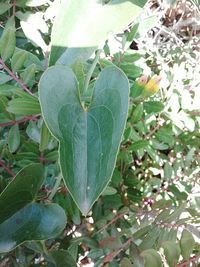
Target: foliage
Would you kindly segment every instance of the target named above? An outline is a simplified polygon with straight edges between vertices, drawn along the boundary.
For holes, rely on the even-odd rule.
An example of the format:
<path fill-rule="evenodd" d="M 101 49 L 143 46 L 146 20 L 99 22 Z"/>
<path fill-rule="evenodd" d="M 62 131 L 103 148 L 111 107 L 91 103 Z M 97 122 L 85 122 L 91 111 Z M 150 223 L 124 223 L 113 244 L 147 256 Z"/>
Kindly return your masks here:
<path fill-rule="evenodd" d="M 89 26 L 83 37 L 73 21 L 65 28 L 62 16 L 57 16 L 56 20 L 62 20 L 54 23 L 59 6 L 59 1 L 39 0 L 20 0 L 16 1 L 0 1 L 0 13 L 2 25 L 0 29 L 0 137 L 0 248 L 1 266 L 85 266 L 128 267 L 191 266 L 198 263 L 200 252 L 199 212 L 200 208 L 199 193 L 199 160 L 199 132 L 200 114 L 198 80 L 191 79 L 194 71 L 198 72 L 198 67 L 194 70 L 195 51 L 191 51 L 189 47 L 174 47 L 170 52 L 158 51 L 143 42 L 138 51 L 129 48 L 133 40 L 137 41 L 143 39 L 149 29 L 158 22 L 155 18 L 139 18 L 124 31 L 116 36 L 106 36 L 107 30 L 118 31 L 130 22 L 130 18 L 122 13 L 123 23 L 114 26 L 107 21 L 113 16 L 112 11 L 121 1 L 106 1 L 102 7 L 106 9 L 109 3 L 112 8 L 105 17 L 97 16 L 91 32 Z M 82 204 L 81 185 L 73 187 L 75 179 L 66 180 L 67 190 L 62 178 L 59 163 L 59 149 L 61 153 L 61 168 L 69 169 L 73 162 L 68 151 L 61 152 L 69 140 L 59 136 L 71 131 L 77 112 L 69 116 L 65 102 L 74 102 L 72 94 L 67 95 L 65 80 L 77 89 L 78 82 L 80 98 L 75 103 L 80 105 L 80 99 L 87 109 L 93 100 L 92 95 L 103 88 L 101 84 L 114 84 L 121 94 L 126 94 L 126 86 L 121 86 L 120 74 L 123 80 L 127 75 L 130 86 L 130 92 L 128 116 L 111 181 L 86 216 L 82 215 L 71 196 L 79 199 L 78 207 Z M 124 101 L 120 111 L 115 108 L 117 125 L 120 129 L 112 128 L 105 110 L 101 111 L 105 119 L 99 123 L 105 136 L 105 150 L 110 146 L 107 132 L 111 131 L 117 139 L 113 154 L 114 159 L 122 130 L 124 118 L 127 108 Z M 98 166 L 98 137 L 91 126 L 88 148 L 92 154 L 91 167 Z M 91 50 L 85 49 L 83 39 L 88 42 L 84 37 L 92 37 L 93 30 L 98 36 L 98 43 L 92 43 L 92 53 L 101 41 L 104 50 L 92 61 Z M 90 207 L 108 182 L 109 175 L 102 175 L 97 188 L 92 184 L 95 195 L 91 200 Z M 69 66 L 56 65 L 48 68 L 49 52 L 52 23 L 55 31 L 51 52 L 51 65 L 62 63 Z M 115 99 L 109 91 L 103 96 L 107 108 L 112 108 Z M 56 45 L 56 35 L 68 38 L 63 32 L 71 30 L 75 41 L 70 38 Z M 123 5 L 137 5 L 136 15 L 146 1 L 122 1 Z M 54 83 L 64 92 L 60 96 L 60 102 L 54 102 L 57 96 Z M 54 120 L 55 126 L 51 121 L 61 109 L 59 120 Z M 109 168 L 108 173 L 112 172 L 114 160 L 109 161 Z M 76 1 L 68 1 L 73 6 L 76 15 L 77 6 Z M 40 82 L 40 103 L 38 92 L 38 82 Z M 102 102 L 98 101 L 92 104 L 96 107 Z M 99 24 L 105 32 L 98 31 Z M 80 175 L 82 166 L 77 166 Z M 81 24 L 83 20 L 77 20 L 77 25 Z M 88 6 L 81 15 L 85 16 Z M 76 43 L 79 49 L 73 49 Z M 58 28 L 59 22 L 64 27 Z M 83 153 L 81 148 L 77 153 Z M 185 62 L 184 57 L 190 59 Z M 43 116 L 48 126 L 44 123 Z M 80 126 L 79 133 L 83 130 Z M 113 75 L 114 79 L 108 79 Z"/>

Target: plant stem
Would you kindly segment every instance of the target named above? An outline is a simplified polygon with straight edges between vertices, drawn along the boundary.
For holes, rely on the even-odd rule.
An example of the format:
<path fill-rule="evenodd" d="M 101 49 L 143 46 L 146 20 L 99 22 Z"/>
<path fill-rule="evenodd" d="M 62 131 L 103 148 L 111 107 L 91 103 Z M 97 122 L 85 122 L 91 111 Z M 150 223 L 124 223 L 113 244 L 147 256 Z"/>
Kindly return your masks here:
<path fill-rule="evenodd" d="M 16 14 L 16 0 L 13 0 L 13 15 L 15 18 Z"/>
<path fill-rule="evenodd" d="M 95 58 L 86 76 L 84 84 L 83 93 L 83 94 L 86 93 L 87 90 L 89 86 L 89 83 L 91 79 L 92 75 L 97 64 L 100 56 L 101 50 L 97 50 Z"/>
<path fill-rule="evenodd" d="M 19 120 L 15 120 L 3 123 L 0 124 L 0 127 L 10 126 L 13 125 L 18 124 L 29 121 L 34 120 L 38 120 L 38 119 L 37 117 L 41 115 L 32 115 L 34 116 L 29 116 L 23 117 L 23 118 Z"/>
<path fill-rule="evenodd" d="M 12 170 L 8 167 L 1 161 L 0 162 L 0 167 L 1 167 L 9 174 L 13 177 L 15 176 L 15 175 Z"/>
<path fill-rule="evenodd" d="M 33 96 L 35 95 L 26 87 L 26 86 L 21 80 L 17 78 L 17 77 L 7 66 L 1 58 L 0 59 L 0 63 L 2 66 L 5 71 L 6 69 L 6 71 L 10 76 L 10 77 L 18 83 L 21 88 L 29 94 Z"/>
<path fill-rule="evenodd" d="M 59 186 L 62 179 L 62 175 L 58 175 L 60 176 L 56 177 L 56 181 L 52 190 L 48 197 L 49 200 L 52 200 L 57 191 Z"/>

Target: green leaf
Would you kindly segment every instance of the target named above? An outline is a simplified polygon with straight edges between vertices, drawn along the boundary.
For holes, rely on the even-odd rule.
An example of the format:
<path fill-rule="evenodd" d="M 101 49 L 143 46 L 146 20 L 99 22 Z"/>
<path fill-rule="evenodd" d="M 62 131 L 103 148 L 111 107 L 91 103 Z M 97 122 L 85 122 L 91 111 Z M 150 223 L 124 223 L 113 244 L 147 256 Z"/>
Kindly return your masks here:
<path fill-rule="evenodd" d="M 40 135 L 40 143 L 39 147 L 40 151 L 45 151 L 43 150 L 47 149 L 49 143 L 51 138 L 51 134 L 48 129 L 45 123 L 43 122 Z"/>
<path fill-rule="evenodd" d="M 174 242 L 170 241 L 166 241 L 162 243 L 162 248 L 163 246 L 164 250 L 165 257 L 169 266 L 169 267 L 173 267 L 176 266 L 177 263 L 179 259 L 181 251 L 180 252 L 180 248 L 179 245 Z"/>
<path fill-rule="evenodd" d="M 26 51 L 22 50 L 17 50 L 17 52 L 15 52 L 12 58 L 11 63 L 11 67 L 13 72 L 17 72 L 17 71 L 21 70 L 21 69 L 24 65 L 24 64 L 28 57 L 28 53 Z"/>
<path fill-rule="evenodd" d="M 106 195 L 113 195 L 117 193 L 117 190 L 115 188 L 108 186 L 107 186 L 103 193 L 101 194 L 105 196 Z"/>
<path fill-rule="evenodd" d="M 22 78 L 23 83 L 30 87 L 33 86 L 34 82 L 35 82 L 35 78 L 36 66 L 35 64 L 32 64 L 28 66 L 21 75 L 21 80 Z"/>
<path fill-rule="evenodd" d="M 22 115 L 32 115 L 36 114 L 36 115 L 41 113 L 40 106 L 39 102 L 38 102 L 37 98 L 27 99 L 29 98 L 23 98 L 19 97 L 21 98 L 16 98 L 10 101 L 9 101 L 8 105 L 7 110 L 8 111 L 15 114 Z"/>
<path fill-rule="evenodd" d="M 83 91 L 84 85 L 85 75 L 84 71 L 84 67 L 83 63 L 79 60 L 77 60 L 77 62 L 76 60 L 72 66 L 71 66 L 73 71 L 75 74 L 79 84 L 79 90 L 81 94 Z"/>
<path fill-rule="evenodd" d="M 0 15 L 4 14 L 4 13 L 12 7 L 12 5 L 8 3 L 0 3 Z"/>
<path fill-rule="evenodd" d="M 49 255 L 51 256 L 53 261 L 55 265 L 55 267 L 65 267 L 63 266 L 77 267 L 77 265 L 75 261 L 69 252 L 65 250 L 60 250 L 56 251 L 51 251 Z"/>
<path fill-rule="evenodd" d="M 144 257 L 145 263 L 145 267 L 162 267 L 162 262 L 160 257 L 158 253 L 153 249 L 150 249 L 143 251 L 141 254 L 142 257 Z"/>
<path fill-rule="evenodd" d="M 67 187 L 82 213 L 86 214 L 107 185 L 111 177 L 115 163 L 120 141 L 123 133 L 128 111 L 128 103 L 129 85 L 126 76 L 116 67 L 109 67 L 104 69 L 95 83 L 93 96 L 91 104 L 87 111 L 82 107 L 79 94 L 77 81 L 74 74 L 68 67 L 59 65 L 50 68 L 45 72 L 40 81 L 39 88 L 40 101 L 42 108 L 42 112 L 47 125 L 52 133 L 60 141 L 60 163 L 63 176 Z"/>
<path fill-rule="evenodd" d="M 144 108 L 147 113 L 157 113 L 162 111 L 164 107 L 163 103 L 158 101 L 149 101 L 144 103 Z"/>
<path fill-rule="evenodd" d="M 184 260 L 188 260 L 189 259 L 191 254 L 193 251 L 195 245 L 195 241 L 192 234 L 188 230 L 184 229 L 182 233 L 181 239 L 180 241 L 181 253 L 182 255 Z"/>
<path fill-rule="evenodd" d="M 137 105 L 132 115 L 131 122 L 135 123 L 141 119 L 143 115 L 143 104 L 141 103 Z"/>
<path fill-rule="evenodd" d="M 52 35 L 51 46 L 50 65 L 54 65 L 59 58 L 59 63 L 66 64 L 71 64 L 77 59 L 85 60 L 89 58 L 99 45 L 103 41 L 108 37 L 108 33 L 121 31 L 126 26 L 140 13 L 142 4 L 134 0 L 129 1 L 115 0 L 107 4 L 103 5 L 101 1 L 93 0 L 82 1 L 62 0 L 59 13 L 56 18 L 53 26 Z"/>
<path fill-rule="evenodd" d="M 2 85 L 11 80 L 13 79 L 8 75 L 4 73 L 0 73 L 0 85 Z"/>
<path fill-rule="evenodd" d="M 9 151 L 12 153 L 14 153 L 18 148 L 20 144 L 20 134 L 18 125 L 16 125 L 18 124 L 14 125 L 10 128 L 8 136 L 8 143 Z"/>
<path fill-rule="evenodd" d="M 43 175 L 43 168 L 41 164 L 31 164 L 26 167 L 22 169 L 8 185 L 0 195 L 0 224 L 20 209 L 22 208 L 33 200 L 42 183 L 44 178 Z"/>
<path fill-rule="evenodd" d="M 131 262 L 128 258 L 123 258 L 120 263 L 120 267 L 133 267 L 132 263 Z"/>
<path fill-rule="evenodd" d="M 4 85 L 0 85 L 0 95 L 9 96 L 11 96 L 16 87 L 12 85 L 6 84 L 2 84 Z"/>
<path fill-rule="evenodd" d="M 11 57 L 12 57 L 13 54 L 15 49 L 16 44 L 15 29 L 16 28 L 10 27 L 4 29 L 3 34 L 0 40 L 0 53 L 3 60 L 4 61 L 5 61 Z"/>
<path fill-rule="evenodd" d="M 130 147 L 129 149 L 132 151 L 136 151 L 140 149 L 143 149 L 144 147 L 144 149 L 148 147 L 149 145 L 149 141 L 141 140 L 134 142 Z"/>
<path fill-rule="evenodd" d="M 16 213 L 11 217 L 0 225 L 0 252 L 2 253 L 9 252 L 17 246 L 25 241 L 36 240 L 43 240 L 56 237 L 58 235 L 59 235 L 64 228 L 66 224 L 66 216 L 62 208 L 61 208 L 56 204 L 49 204 L 45 205 L 41 204 L 31 203 Z"/>
<path fill-rule="evenodd" d="M 164 166 L 164 177 L 165 179 L 170 181 L 172 178 L 173 173 L 173 169 L 171 165 L 167 162 L 166 162 Z"/>

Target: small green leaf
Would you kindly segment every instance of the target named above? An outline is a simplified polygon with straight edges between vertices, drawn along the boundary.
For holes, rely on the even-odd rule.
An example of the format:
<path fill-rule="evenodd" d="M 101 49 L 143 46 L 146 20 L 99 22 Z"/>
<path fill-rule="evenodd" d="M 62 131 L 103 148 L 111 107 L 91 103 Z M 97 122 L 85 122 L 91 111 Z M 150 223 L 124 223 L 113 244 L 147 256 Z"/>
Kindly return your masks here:
<path fill-rule="evenodd" d="M 164 166 L 164 178 L 170 181 L 172 179 L 173 169 L 171 165 L 167 162 L 166 162 Z"/>
<path fill-rule="evenodd" d="M 10 128 L 8 136 L 8 143 L 9 151 L 12 153 L 14 153 L 18 148 L 20 144 L 20 134 L 18 125 L 16 125 L 18 124 L 14 125 Z"/>
<path fill-rule="evenodd" d="M 21 70 L 24 65 L 24 64 L 28 57 L 28 53 L 26 51 L 22 50 L 17 50 L 19 51 L 15 52 L 11 60 L 11 67 L 13 72 L 17 72 L 17 71 Z"/>
<path fill-rule="evenodd" d="M 144 140 L 140 140 L 135 142 L 130 146 L 129 150 L 134 151 L 136 151 L 140 149 L 144 149 L 148 147 L 149 146 L 149 142 Z"/>
<path fill-rule="evenodd" d="M 12 7 L 12 5 L 8 3 L 0 3 L 0 15 L 4 14 L 4 13 Z"/>
<path fill-rule="evenodd" d="M 33 200 L 42 183 L 44 178 L 43 175 L 43 168 L 41 164 L 31 164 L 26 167 L 22 169 L 8 185 L 0 195 L 0 224 L 20 209 L 22 208 Z"/>
<path fill-rule="evenodd" d="M 49 143 L 51 138 L 51 134 L 48 129 L 45 123 L 43 122 L 41 129 L 40 138 L 40 143 L 39 147 L 40 151 L 45 151 L 43 150 L 47 149 Z"/>
<path fill-rule="evenodd" d="M 6 83 L 11 80 L 13 79 L 8 75 L 4 73 L 0 73 L 0 85 L 2 85 Z"/>
<path fill-rule="evenodd" d="M 17 246 L 25 241 L 34 240 L 43 240 L 53 238 L 60 234 L 64 228 L 66 224 L 66 216 L 62 208 L 61 208 L 56 204 L 49 204 L 45 205 L 41 204 L 31 203 L 16 213 L 0 225 L 0 252 L 2 253 L 9 252 Z"/>
<path fill-rule="evenodd" d="M 158 113 L 162 111 L 164 107 L 163 103 L 159 101 L 149 101 L 144 103 L 144 108 L 147 113 Z"/>
<path fill-rule="evenodd" d="M 9 96 L 11 96 L 12 95 L 14 90 L 15 90 L 16 87 L 12 85 L 6 84 L 2 84 L 4 85 L 0 85 L 0 95 Z"/>
<path fill-rule="evenodd" d="M 79 90 L 82 95 L 83 91 L 84 83 L 85 78 L 84 67 L 83 63 L 79 60 L 77 60 L 77 62 L 76 60 L 72 66 L 71 66 L 73 71 L 75 74 L 79 84 Z"/>
<path fill-rule="evenodd" d="M 120 267 L 133 267 L 132 263 L 131 262 L 128 258 L 123 258 L 120 263 Z"/>
<path fill-rule="evenodd" d="M 175 267 L 178 262 L 180 255 L 181 252 L 180 249 L 179 245 L 174 242 L 170 241 L 166 241 L 162 243 L 162 248 L 163 246 L 164 250 L 165 257 L 169 266 L 170 267 Z"/>
<path fill-rule="evenodd" d="M 16 44 L 15 29 L 16 28 L 10 27 L 4 29 L 3 34 L 0 40 L 0 53 L 3 60 L 4 61 L 5 61 L 11 57 L 12 57 L 13 54 L 15 49 Z"/>
<path fill-rule="evenodd" d="M 188 230 L 184 229 L 182 233 L 181 239 L 180 241 L 181 253 L 183 257 L 184 260 L 188 260 L 189 259 L 191 254 L 193 251 L 195 245 L 195 241 L 193 235 Z"/>
<path fill-rule="evenodd" d="M 105 196 L 106 195 L 113 195 L 117 193 L 117 190 L 115 188 L 108 186 L 107 186 L 103 193 L 101 194 Z"/>
<path fill-rule="evenodd" d="M 50 253 L 50 257 L 51 255 L 55 267 L 65 267 L 63 266 L 77 267 L 77 265 L 75 261 L 69 252 L 65 250 L 58 250 L 56 251 L 51 251 Z"/>
<path fill-rule="evenodd" d="M 21 75 L 21 80 L 22 78 L 23 83 L 30 87 L 33 86 L 34 82 L 35 82 L 35 78 L 36 66 L 35 64 L 32 64 L 28 66 Z"/>
<path fill-rule="evenodd" d="M 135 123 L 141 119 L 143 115 L 143 103 L 141 103 L 137 105 L 132 115 L 131 122 Z"/>
<path fill-rule="evenodd" d="M 39 102 L 38 102 L 37 98 L 27 99 L 29 98 L 16 98 L 8 102 L 7 112 L 8 111 L 15 114 L 22 115 L 36 115 L 41 113 L 40 106 Z"/>
<path fill-rule="evenodd" d="M 41 135 L 40 136 L 40 131 L 36 123 L 32 121 L 30 121 L 28 127 L 26 128 L 26 132 L 30 139 L 37 143 L 40 143 L 40 139 Z"/>
<path fill-rule="evenodd" d="M 162 267 L 162 262 L 160 257 L 158 253 L 153 249 L 149 249 L 144 251 L 141 253 L 142 258 L 143 257 L 145 261 L 145 267 Z"/>

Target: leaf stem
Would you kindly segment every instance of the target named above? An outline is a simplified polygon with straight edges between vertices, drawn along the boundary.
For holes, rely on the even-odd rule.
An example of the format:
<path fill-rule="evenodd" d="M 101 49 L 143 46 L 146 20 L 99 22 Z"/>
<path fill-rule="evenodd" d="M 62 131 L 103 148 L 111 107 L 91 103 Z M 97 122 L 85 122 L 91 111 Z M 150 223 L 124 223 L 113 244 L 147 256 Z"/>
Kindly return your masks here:
<path fill-rule="evenodd" d="M 60 176 L 56 177 L 56 181 L 52 190 L 48 197 L 49 200 L 52 200 L 57 191 L 59 186 L 62 179 L 62 175 L 58 175 Z"/>
<path fill-rule="evenodd" d="M 97 64 L 100 56 L 101 50 L 97 50 L 95 58 L 86 76 L 83 89 L 83 94 L 86 93 L 87 90 L 89 86 L 89 83 L 91 79 L 92 75 Z"/>
<path fill-rule="evenodd" d="M 17 82 L 21 88 L 29 94 L 33 96 L 34 96 L 34 95 L 21 80 L 11 71 L 1 58 L 0 59 L 0 63 L 5 71 L 9 74 L 11 78 Z"/>

